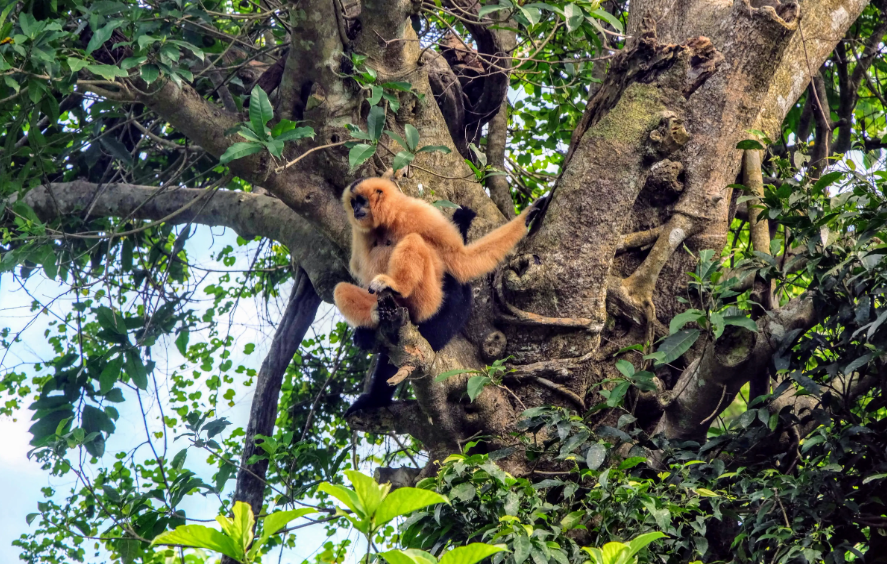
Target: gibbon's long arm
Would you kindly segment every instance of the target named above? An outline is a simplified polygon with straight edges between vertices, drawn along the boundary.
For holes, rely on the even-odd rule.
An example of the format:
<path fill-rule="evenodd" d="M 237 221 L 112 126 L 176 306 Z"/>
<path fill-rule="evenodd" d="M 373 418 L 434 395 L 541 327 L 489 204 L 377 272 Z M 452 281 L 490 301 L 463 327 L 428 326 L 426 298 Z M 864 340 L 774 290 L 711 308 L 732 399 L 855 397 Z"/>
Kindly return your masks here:
<path fill-rule="evenodd" d="M 513 248 L 527 235 L 527 217 L 533 208 L 529 207 L 516 218 L 468 245 L 460 245 L 456 248 L 442 253 L 442 258 L 448 271 L 462 284 L 493 271 Z"/>

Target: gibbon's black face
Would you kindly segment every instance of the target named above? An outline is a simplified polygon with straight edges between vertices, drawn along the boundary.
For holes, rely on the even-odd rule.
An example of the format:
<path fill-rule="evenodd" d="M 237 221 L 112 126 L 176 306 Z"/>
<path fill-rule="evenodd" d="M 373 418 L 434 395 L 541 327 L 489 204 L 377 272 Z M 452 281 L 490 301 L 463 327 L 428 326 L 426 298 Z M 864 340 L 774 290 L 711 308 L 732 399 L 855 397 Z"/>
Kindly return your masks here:
<path fill-rule="evenodd" d="M 380 218 L 373 211 L 378 209 L 378 204 L 384 197 L 386 191 L 390 189 L 390 182 L 386 180 L 377 178 L 357 180 L 346 189 L 343 195 L 343 203 L 352 225 L 363 230 L 377 229 Z"/>

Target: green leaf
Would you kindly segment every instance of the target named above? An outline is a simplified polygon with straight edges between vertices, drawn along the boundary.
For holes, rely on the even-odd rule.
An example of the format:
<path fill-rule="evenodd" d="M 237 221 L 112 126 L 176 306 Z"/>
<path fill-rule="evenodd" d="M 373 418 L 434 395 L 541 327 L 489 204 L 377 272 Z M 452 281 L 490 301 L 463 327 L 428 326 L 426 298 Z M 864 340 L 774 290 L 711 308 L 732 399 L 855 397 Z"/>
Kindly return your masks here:
<path fill-rule="evenodd" d="M 603 463 L 606 458 L 607 451 L 603 445 L 594 442 L 589 448 L 586 457 L 586 462 L 591 470 L 597 470 Z"/>
<path fill-rule="evenodd" d="M 510 6 L 501 4 L 487 4 L 489 5 L 482 6 L 478 12 L 478 18 L 482 18 L 487 15 L 494 12 L 503 10 L 510 9 Z"/>
<path fill-rule="evenodd" d="M 404 130 L 405 128 L 405 138 L 408 144 L 406 148 L 413 152 L 415 151 L 418 145 L 420 138 L 418 130 L 411 124 L 406 124 Z"/>
<path fill-rule="evenodd" d="M 396 141 L 405 149 L 409 149 L 407 142 L 397 133 L 390 130 L 385 130 L 385 134 L 386 134 L 390 137 Z"/>
<path fill-rule="evenodd" d="M 184 356 L 185 356 L 187 352 L 190 335 L 190 331 L 187 329 L 183 329 L 179 334 L 175 341 L 175 344 L 179 352 Z"/>
<path fill-rule="evenodd" d="M 394 82 L 387 82 L 382 84 L 382 87 L 386 89 L 397 90 L 407 92 L 411 90 L 412 86 L 409 82 L 399 81 Z"/>
<path fill-rule="evenodd" d="M 466 546 L 456 548 L 444 554 L 439 560 L 439 564 L 474 564 L 496 553 L 504 551 L 505 548 L 484 543 L 473 543 Z"/>
<path fill-rule="evenodd" d="M 679 314 L 672 319 L 669 326 L 670 335 L 675 333 L 688 323 L 693 322 L 701 322 L 701 319 L 705 317 L 705 313 L 697 309 L 690 309 Z"/>
<path fill-rule="evenodd" d="M 73 72 L 77 72 L 89 65 L 87 61 L 80 59 L 73 58 L 69 58 L 65 61 L 67 61 L 68 65 Z"/>
<path fill-rule="evenodd" d="M 344 487 L 323 482 L 318 486 L 318 490 L 328 494 L 343 503 L 349 509 L 362 519 L 367 517 L 360 500 L 354 491 Z"/>
<path fill-rule="evenodd" d="M 845 173 L 840 171 L 835 171 L 827 173 L 820 177 L 817 181 L 813 186 L 814 192 L 820 192 L 843 177 Z"/>
<path fill-rule="evenodd" d="M 106 80 L 113 81 L 115 77 L 127 77 L 128 73 L 118 67 L 110 65 L 96 65 L 92 64 L 85 66 L 89 71 L 100 76 Z M 101 138 L 105 140 L 105 137 Z"/>
<path fill-rule="evenodd" d="M 529 8 L 518 6 L 519 11 L 526 19 L 531 26 L 535 25 L 539 22 L 541 14 L 539 10 L 531 7 Z"/>
<path fill-rule="evenodd" d="M 296 128 L 283 132 L 282 134 L 275 138 L 275 140 L 287 142 L 305 138 L 314 138 L 315 132 L 312 127 L 296 127 Z"/>
<path fill-rule="evenodd" d="M 104 411 L 92 405 L 87 405 L 83 407 L 81 414 L 81 421 L 83 429 L 88 433 L 95 432 L 100 432 L 113 433 L 115 429 L 115 425 Z"/>
<path fill-rule="evenodd" d="M 317 513 L 317 510 L 312 508 L 303 508 L 294 510 L 276 512 L 266 516 L 263 520 L 263 536 L 269 536 L 276 533 L 285 527 L 289 523 L 294 520 L 309 514 Z"/>
<path fill-rule="evenodd" d="M 233 518 L 229 519 L 223 516 L 218 516 L 217 520 L 222 526 L 224 531 L 236 542 L 240 543 L 240 548 L 244 553 L 254 539 L 255 518 L 252 509 L 250 505 L 241 501 L 236 501 L 232 510 Z"/>
<path fill-rule="evenodd" d="M 138 350 L 127 350 L 125 354 L 126 361 L 125 366 L 126 372 L 138 388 L 142 390 L 146 390 L 148 385 L 146 366 L 143 363 Z"/>
<path fill-rule="evenodd" d="M 132 157 L 130 153 L 120 141 L 113 137 L 107 135 L 100 138 L 100 143 L 112 156 L 125 164 L 131 164 L 132 160 Z"/>
<path fill-rule="evenodd" d="M 349 152 L 349 164 L 352 170 L 354 170 L 365 162 L 376 152 L 376 145 L 360 144 L 356 144 Z"/>
<path fill-rule="evenodd" d="M 473 370 L 457 368 L 457 369 L 448 370 L 440 374 L 435 378 L 434 382 L 441 382 L 451 377 L 459 374 L 468 373 L 474 373 L 478 371 Z"/>
<path fill-rule="evenodd" d="M 471 377 L 467 384 L 467 393 L 472 403 L 484 388 L 484 387 L 492 382 L 490 378 L 486 376 L 479 375 Z"/>
<path fill-rule="evenodd" d="M 390 485 L 386 486 L 381 486 L 375 482 L 373 478 L 355 470 L 345 470 L 345 474 L 351 482 L 353 488 L 367 517 L 373 516 L 380 505 L 384 496 L 390 488 Z"/>
<path fill-rule="evenodd" d="M 144 56 L 137 57 L 129 57 L 120 62 L 120 68 L 124 70 L 128 70 L 132 68 L 142 64 L 148 59 Z"/>
<path fill-rule="evenodd" d="M 460 206 L 448 200 L 437 200 L 431 204 L 438 208 L 460 208 Z"/>
<path fill-rule="evenodd" d="M 266 139 L 265 126 L 273 117 L 273 108 L 266 93 L 260 86 L 256 85 L 251 92 L 249 107 L 249 116 L 253 131 Z"/>
<path fill-rule="evenodd" d="M 225 164 L 262 151 L 264 149 L 263 145 L 256 143 L 239 142 L 231 145 L 223 154 L 219 159 L 220 164 Z"/>
<path fill-rule="evenodd" d="M 653 532 L 641 535 L 629 542 L 629 558 L 635 555 L 642 549 L 654 541 L 667 536 L 661 532 Z"/>
<path fill-rule="evenodd" d="M 160 545 L 170 545 L 209 549 L 220 553 L 242 562 L 244 558 L 243 549 L 238 547 L 234 540 L 217 530 L 201 525 L 181 525 L 174 530 L 159 534 L 151 543 L 151 546 Z"/>
<path fill-rule="evenodd" d="M 667 364 L 673 362 L 685 353 L 696 341 L 700 335 L 700 331 L 695 329 L 688 330 L 684 329 L 665 339 L 660 345 L 657 352 L 665 354 L 662 358 L 657 360 L 657 365 Z"/>
<path fill-rule="evenodd" d="M 414 160 L 415 156 L 414 154 L 406 151 L 398 152 L 393 160 L 392 165 L 393 170 L 397 171 L 407 166 Z"/>
<path fill-rule="evenodd" d="M 449 503 L 445 497 L 433 491 L 408 487 L 402 487 L 392 492 L 383 499 L 375 514 L 375 525 L 380 526 L 397 517 L 407 515 L 421 508 L 441 503 Z"/>
<path fill-rule="evenodd" d="M 746 316 L 737 315 L 735 316 L 724 316 L 723 319 L 724 326 L 729 325 L 742 327 L 753 332 L 757 332 L 758 328 L 754 320 Z"/>
<path fill-rule="evenodd" d="M 630 379 L 635 373 L 635 369 L 633 365 L 629 362 L 623 359 L 619 359 L 615 364 L 618 371 Z"/>
<path fill-rule="evenodd" d="M 451 151 L 448 147 L 440 145 L 427 145 L 418 149 L 417 153 L 426 152 L 432 152 L 439 151 L 445 154 L 451 153 Z"/>
<path fill-rule="evenodd" d="M 763 145 L 759 142 L 755 140 L 744 140 L 737 143 L 736 148 L 742 150 L 762 150 L 764 149 Z"/>
<path fill-rule="evenodd" d="M 393 550 L 380 553 L 380 556 L 386 560 L 390 564 L 437 564 L 437 560 L 430 554 L 424 551 L 417 549 L 407 549 L 405 550 Z"/>
<path fill-rule="evenodd" d="M 160 71 L 158 66 L 154 64 L 147 64 L 140 67 L 140 76 L 145 82 L 149 84 L 155 81 L 159 76 Z"/>
<path fill-rule="evenodd" d="M 377 85 L 371 86 L 371 94 L 368 101 L 371 106 L 376 106 L 381 99 L 384 91 L 383 87 Z"/>
<path fill-rule="evenodd" d="M 567 20 L 567 28 L 569 32 L 576 30 L 584 21 L 585 15 L 582 10 L 577 4 L 571 3 L 567 3 L 563 8 L 565 16 Z"/>
<path fill-rule="evenodd" d="M 252 546 L 249 551 L 249 556 L 251 561 L 271 536 L 285 528 L 288 523 L 303 516 L 310 514 L 317 513 L 317 510 L 310 508 L 302 508 L 294 510 L 276 512 L 266 516 L 263 520 L 263 531 L 262 535 Z"/>
<path fill-rule="evenodd" d="M 530 554 L 532 546 L 530 538 L 523 535 L 516 535 L 513 546 L 514 550 L 513 556 L 515 564 L 522 564 L 526 561 Z"/>
<path fill-rule="evenodd" d="M 187 456 L 187 447 L 179 451 L 174 457 L 171 462 L 172 468 L 176 470 L 181 470 L 182 469 Z"/>
<path fill-rule="evenodd" d="M 380 106 L 375 106 L 370 109 L 370 112 L 367 121 L 367 130 L 369 135 L 372 140 L 379 140 L 384 130 L 385 118 L 385 110 Z"/>
<path fill-rule="evenodd" d="M 714 334 L 715 341 L 722 336 L 725 327 L 725 323 L 720 313 L 716 312 L 712 312 L 710 316 L 711 327 Z"/>
<path fill-rule="evenodd" d="M 611 25 L 614 29 L 621 33 L 623 32 L 623 26 L 620 20 L 608 12 L 599 8 L 598 10 L 591 12 L 591 16 L 598 19 L 605 21 Z"/>
<path fill-rule="evenodd" d="M 88 55 L 100 47 L 109 40 L 112 35 L 114 30 L 124 24 L 126 22 L 120 21 L 115 21 L 95 31 L 87 46 L 85 53 Z"/>

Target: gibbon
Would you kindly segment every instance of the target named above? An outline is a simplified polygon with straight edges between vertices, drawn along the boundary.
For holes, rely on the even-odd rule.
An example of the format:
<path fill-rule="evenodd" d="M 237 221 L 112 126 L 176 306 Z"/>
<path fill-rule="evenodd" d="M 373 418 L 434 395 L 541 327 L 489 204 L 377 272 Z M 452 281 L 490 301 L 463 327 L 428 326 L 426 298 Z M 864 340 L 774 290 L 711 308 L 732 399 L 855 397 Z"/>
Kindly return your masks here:
<path fill-rule="evenodd" d="M 408 309 L 411 319 L 435 351 L 442 349 L 467 322 L 471 305 L 470 280 L 491 272 L 507 254 L 527 233 L 527 226 L 532 222 L 544 199 L 537 200 L 518 217 L 471 244 L 466 245 L 467 232 L 475 213 L 465 208 L 456 211 L 452 222 L 427 202 L 403 195 L 392 182 L 383 178 L 357 180 L 344 191 L 342 199 L 352 226 L 352 255 L 350 265 L 352 273 L 367 289 L 347 283 L 338 283 L 334 293 L 335 303 L 349 323 L 357 327 L 355 343 L 362 348 L 372 348 L 374 333 L 370 330 L 378 325 L 377 298 L 374 294 L 388 288 L 395 292 L 397 301 Z M 386 382 L 398 369 L 389 363 L 387 355 L 380 354 L 372 379 L 369 392 L 360 396 L 347 412 L 390 404 L 395 389 Z"/>
<path fill-rule="evenodd" d="M 433 206 L 419 199 L 403 195 L 392 181 L 382 178 L 357 180 L 344 191 L 342 199 L 352 227 L 352 250 L 350 269 L 353 275 L 367 289 L 348 283 L 339 283 L 334 290 L 335 303 L 347 321 L 354 326 L 374 328 L 378 325 L 377 298 L 374 294 L 388 288 L 397 294 L 400 302 L 407 308 L 414 323 L 421 323 L 434 315 L 442 305 L 444 275 L 450 273 L 461 285 L 493 271 L 515 245 L 527 235 L 527 228 L 537 213 L 542 199 L 536 201 L 516 218 L 467 246 L 456 226 Z"/>
<path fill-rule="evenodd" d="M 471 312 L 473 293 L 471 285 L 467 283 L 461 284 L 451 275 L 447 273 L 444 277 L 443 288 L 443 302 L 439 310 L 430 318 L 423 322 L 417 324 L 417 329 L 435 352 L 439 351 L 466 325 Z M 386 382 L 397 373 L 398 368 L 390 363 L 388 355 L 384 351 L 380 351 L 373 372 L 370 377 L 370 386 L 367 392 L 359 396 L 346 412 L 346 416 L 355 411 L 371 408 L 388 406 L 392 402 L 396 387 L 390 385 Z M 476 215 L 474 211 L 466 207 L 458 208 L 452 218 L 463 238 L 467 243 L 467 234 L 473 219 Z M 356 327 L 353 340 L 355 345 L 363 350 L 372 350 L 375 345 L 376 330 L 365 327 Z"/>

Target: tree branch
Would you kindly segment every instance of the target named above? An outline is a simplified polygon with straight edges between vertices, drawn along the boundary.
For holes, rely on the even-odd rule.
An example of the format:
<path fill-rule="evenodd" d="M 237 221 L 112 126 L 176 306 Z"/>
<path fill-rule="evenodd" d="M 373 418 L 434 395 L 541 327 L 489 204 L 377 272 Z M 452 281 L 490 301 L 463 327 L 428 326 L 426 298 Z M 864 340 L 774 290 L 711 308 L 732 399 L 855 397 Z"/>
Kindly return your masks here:
<path fill-rule="evenodd" d="M 274 198 L 241 192 L 218 190 L 203 204 L 198 204 L 168 220 L 172 224 L 192 223 L 230 228 L 246 239 L 262 236 L 285 244 L 290 251 L 293 261 L 300 264 L 322 296 L 330 302 L 334 284 L 349 278 L 341 252 L 282 202 Z M 35 188 L 25 195 L 24 199 L 44 222 L 82 212 L 91 206 L 90 217 L 117 217 L 144 220 L 161 220 L 197 199 L 207 196 L 204 190 L 183 188 L 164 190 L 149 186 L 113 183 L 104 185 L 80 181 L 66 183 L 56 183 Z"/>
<path fill-rule="evenodd" d="M 660 396 L 660 403 L 665 411 L 656 428 L 655 433 L 663 432 L 670 439 L 704 441 L 713 411 L 716 415 L 727 408 L 744 384 L 764 370 L 775 352 L 782 347 L 790 346 L 800 333 L 794 333 L 796 329 L 803 331 L 815 325 L 817 318 L 812 299 L 804 295 L 789 301 L 786 305 L 757 320 L 758 333 L 741 328 L 729 327 L 717 341 L 709 341 L 696 361 L 684 370 L 673 388 Z"/>
<path fill-rule="evenodd" d="M 233 500 L 248 503 L 256 515 L 261 513 L 265 490 L 265 478 L 269 463 L 266 458 L 249 465 L 249 459 L 261 449 L 256 444 L 256 435 L 272 436 L 278 412 L 278 402 L 283 376 L 315 318 L 320 300 L 304 271 L 297 267 L 294 285 L 289 303 L 277 328 L 268 353 L 263 362 L 258 374 L 247 426 L 241 465 L 238 475 Z M 234 560 L 223 556 L 222 564 L 233 564 Z"/>

